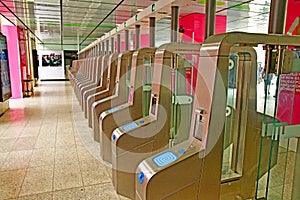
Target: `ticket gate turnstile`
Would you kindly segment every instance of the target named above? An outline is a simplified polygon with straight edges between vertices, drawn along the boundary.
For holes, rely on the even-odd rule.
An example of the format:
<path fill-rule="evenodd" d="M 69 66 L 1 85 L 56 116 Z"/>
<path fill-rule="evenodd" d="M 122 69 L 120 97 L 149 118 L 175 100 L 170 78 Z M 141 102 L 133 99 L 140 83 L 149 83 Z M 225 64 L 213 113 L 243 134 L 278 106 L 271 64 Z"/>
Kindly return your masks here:
<path fill-rule="evenodd" d="M 99 56 L 96 57 L 95 65 L 96 63 L 95 71 L 93 75 L 93 77 L 91 81 L 87 82 L 79 87 L 79 102 L 82 107 L 83 107 L 83 94 L 87 91 L 94 88 L 99 86 L 100 87 L 102 86 L 103 78 L 103 68 L 102 61 L 104 56 L 101 55 Z"/>
<path fill-rule="evenodd" d="M 255 187 L 258 168 L 258 157 L 264 155 L 259 155 L 260 137 L 264 128 L 265 119 L 275 118 L 272 116 L 267 116 L 257 112 L 256 75 L 256 54 L 252 47 L 257 44 L 274 45 L 279 49 L 277 66 L 278 72 L 286 70 L 281 67 L 283 59 L 282 45 L 300 45 L 300 37 L 274 35 L 239 33 L 230 33 L 213 36 L 207 39 L 202 46 L 200 54 L 200 63 L 191 124 L 190 139 L 169 149 L 148 158 L 139 164 L 136 173 L 136 199 L 195 199 L 255 199 Z M 231 115 L 226 117 L 226 105 L 230 94 L 228 85 L 228 64 L 230 51 L 234 51 L 238 54 L 237 87 L 234 93 L 235 97 L 235 109 Z M 233 125 L 231 131 L 234 143 L 231 152 L 226 152 L 224 148 L 224 140 L 227 133 L 226 125 L 231 118 Z M 228 162 L 224 162 L 224 157 L 229 157 Z M 267 70 L 272 67 L 267 64 Z M 271 58 L 267 56 L 267 62 Z"/>
<path fill-rule="evenodd" d="M 99 79 L 97 85 L 95 86 L 91 86 L 83 91 L 82 92 L 82 100 L 81 98 L 82 104 L 82 109 L 86 114 L 86 103 L 88 96 L 92 95 L 96 93 L 104 90 L 108 90 L 109 86 L 110 70 L 108 70 L 109 66 L 110 66 L 108 63 L 116 62 L 117 56 L 116 54 L 112 54 L 108 55 L 103 55 L 100 61 L 99 60 L 99 64 L 101 67 L 101 74 L 99 75 Z M 108 60 L 107 62 L 107 58 L 108 56 Z"/>
<path fill-rule="evenodd" d="M 85 76 L 79 79 L 76 79 L 76 84 L 74 86 L 74 91 L 77 98 L 79 101 L 79 94 L 80 90 L 79 89 L 80 87 L 93 79 L 93 74 L 94 74 L 96 70 L 96 65 L 97 67 L 95 60 L 97 59 L 94 57 L 90 58 L 88 58 L 85 63 L 86 67 L 87 65 L 87 71 Z"/>
<path fill-rule="evenodd" d="M 191 74 L 194 68 L 198 66 L 198 57 L 200 48 L 200 44 L 184 43 L 172 43 L 160 46 L 157 50 L 155 56 L 150 105 L 148 116 L 141 118 L 117 128 L 113 133 L 112 138 L 112 166 L 113 184 L 118 194 L 131 198 L 135 198 L 135 171 L 140 161 L 160 150 L 168 148 L 169 143 L 176 143 L 185 140 L 188 136 L 183 130 L 189 129 L 189 125 L 193 99 L 193 80 L 194 76 Z"/>
<path fill-rule="evenodd" d="M 124 104 L 119 105 L 108 110 L 102 113 L 99 118 L 100 130 L 100 154 L 103 160 L 111 164 L 111 137 L 113 130 L 120 126 L 128 123 L 133 120 L 135 120 L 148 115 L 150 98 L 151 90 L 152 76 L 153 64 L 154 60 L 155 48 L 142 48 L 134 52 L 132 56 L 132 64 L 130 72 L 127 73 L 125 78 L 127 82 L 127 95 L 128 101 Z"/>
<path fill-rule="evenodd" d="M 107 98 L 99 98 L 99 96 L 97 96 L 93 98 L 88 98 L 87 104 L 88 106 L 88 110 L 87 108 L 89 126 L 93 128 L 94 136 L 94 140 L 99 142 L 100 138 L 99 133 L 99 121 L 98 121 L 100 114 L 106 110 L 110 109 L 115 106 L 118 105 L 122 104 L 126 102 L 126 80 L 124 79 L 120 79 L 123 75 L 127 73 L 131 66 L 132 57 L 133 51 L 126 51 L 126 52 L 119 53 L 117 66 L 111 72 L 111 77 L 116 79 L 109 82 L 112 84 L 111 82 L 113 81 L 114 85 L 114 87 L 111 91 L 111 95 L 106 97 Z"/>
<path fill-rule="evenodd" d="M 90 74 L 89 75 L 89 79 L 85 80 L 85 81 L 78 84 L 74 90 L 80 105 L 81 105 L 81 97 L 80 99 L 81 93 L 81 89 L 95 82 L 96 78 L 98 74 L 101 69 L 98 65 L 98 63 L 99 57 L 93 57 L 90 62 L 91 68 Z"/>
<path fill-rule="evenodd" d="M 99 100 L 107 97 L 112 95 L 113 94 L 116 83 L 116 73 L 118 66 L 118 58 L 119 54 L 115 53 L 114 52 L 113 57 L 108 56 L 104 57 L 103 56 L 102 64 L 106 69 L 105 74 L 107 74 L 106 83 L 105 87 L 102 87 L 102 91 L 98 89 L 96 93 L 94 92 L 96 91 L 89 91 L 85 94 L 84 95 L 83 101 L 84 101 L 83 105 L 83 109 L 85 118 L 88 118 L 89 114 L 90 111 L 91 113 L 91 106 L 96 100 L 97 99 Z M 89 127 L 91 127 L 89 123 Z"/>
<path fill-rule="evenodd" d="M 80 61 L 80 68 L 78 72 L 79 73 L 73 74 L 75 75 L 71 77 L 73 77 L 72 81 L 73 83 L 72 85 L 74 89 L 75 87 L 75 86 L 77 83 L 78 82 L 83 79 L 87 78 L 88 73 L 90 69 L 88 65 L 87 64 L 87 63 L 89 59 L 83 59 L 81 63 Z"/>
<path fill-rule="evenodd" d="M 117 63 L 118 53 L 114 53 L 112 54 L 108 54 L 103 56 L 101 62 L 101 67 L 103 70 L 103 72 L 101 76 L 101 82 L 100 80 L 101 86 L 94 88 L 92 88 L 89 90 L 84 91 L 81 97 L 82 99 L 82 108 L 84 112 L 84 115 L 87 119 L 88 108 L 92 107 L 91 106 L 91 101 L 97 98 L 101 99 L 111 95 L 113 93 L 113 89 L 115 84 L 115 71 L 117 67 Z"/>
<path fill-rule="evenodd" d="M 74 87 L 74 79 L 75 79 L 77 75 L 82 74 L 84 71 L 84 67 L 82 67 L 83 65 L 83 59 L 79 59 L 81 60 L 73 60 L 72 63 L 72 69 L 71 67 L 68 71 L 68 77 L 70 81 L 71 86 Z"/>

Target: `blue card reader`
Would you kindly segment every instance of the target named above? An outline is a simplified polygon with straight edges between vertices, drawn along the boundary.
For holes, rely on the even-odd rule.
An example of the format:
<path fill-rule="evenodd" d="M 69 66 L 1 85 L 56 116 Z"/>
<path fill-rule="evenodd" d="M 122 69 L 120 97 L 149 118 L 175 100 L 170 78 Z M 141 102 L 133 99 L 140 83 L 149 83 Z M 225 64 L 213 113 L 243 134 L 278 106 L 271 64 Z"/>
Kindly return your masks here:
<path fill-rule="evenodd" d="M 177 160 L 178 158 L 178 156 L 174 153 L 170 151 L 166 151 L 168 152 L 165 152 L 153 158 L 153 162 L 159 167 L 162 167 L 167 165 Z"/>

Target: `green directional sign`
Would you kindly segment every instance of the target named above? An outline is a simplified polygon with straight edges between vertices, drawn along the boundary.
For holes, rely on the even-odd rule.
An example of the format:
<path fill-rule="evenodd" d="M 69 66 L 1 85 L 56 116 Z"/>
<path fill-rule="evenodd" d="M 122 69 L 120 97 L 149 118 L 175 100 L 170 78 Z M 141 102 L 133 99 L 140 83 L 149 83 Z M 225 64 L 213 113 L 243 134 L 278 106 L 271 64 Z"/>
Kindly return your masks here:
<path fill-rule="evenodd" d="M 152 12 L 155 11 L 155 4 L 152 4 Z"/>

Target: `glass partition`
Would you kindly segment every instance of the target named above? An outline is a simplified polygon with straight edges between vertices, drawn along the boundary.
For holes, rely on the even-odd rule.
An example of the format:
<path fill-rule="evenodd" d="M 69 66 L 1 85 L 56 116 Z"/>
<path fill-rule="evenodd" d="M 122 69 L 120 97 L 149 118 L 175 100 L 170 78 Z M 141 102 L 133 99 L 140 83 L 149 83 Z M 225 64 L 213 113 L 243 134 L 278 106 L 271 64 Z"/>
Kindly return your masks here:
<path fill-rule="evenodd" d="M 153 71 L 153 66 L 152 66 L 154 63 L 154 57 L 149 56 L 145 56 L 147 57 L 144 57 L 144 63 L 143 82 L 143 91 L 142 95 L 143 103 L 143 117 L 147 116 L 149 115 L 149 111 L 151 92 L 152 81 Z"/>
<path fill-rule="evenodd" d="M 260 106 L 258 109 L 263 111 L 262 120 L 262 126 L 260 142 L 260 154 L 258 168 L 256 191 L 256 198 L 273 199 L 299 199 L 300 196 L 297 197 L 299 186 L 296 185 L 297 174 L 294 173 L 297 168 L 296 162 L 297 146 L 297 140 L 295 136 L 299 136 L 300 130 L 299 126 L 300 122 L 299 113 L 299 88 L 300 72 L 299 67 L 300 61 L 298 52 L 294 50 L 290 50 L 286 47 L 280 48 L 272 47 L 266 50 L 268 60 L 261 75 L 261 81 L 258 81 L 258 101 Z M 289 68 L 291 72 L 285 72 Z M 284 59 L 279 59 L 281 55 Z M 287 74 L 282 74 L 283 71 Z M 298 189 L 294 190 L 296 186 Z"/>
<path fill-rule="evenodd" d="M 170 138 L 172 145 L 177 144 L 189 138 L 189 133 L 193 100 L 193 96 L 195 87 L 195 83 L 197 75 L 198 55 L 188 54 L 180 55 L 182 54 L 172 54 L 173 64 L 171 68 L 171 80 L 172 102 L 171 117 L 170 124 L 171 122 Z"/>

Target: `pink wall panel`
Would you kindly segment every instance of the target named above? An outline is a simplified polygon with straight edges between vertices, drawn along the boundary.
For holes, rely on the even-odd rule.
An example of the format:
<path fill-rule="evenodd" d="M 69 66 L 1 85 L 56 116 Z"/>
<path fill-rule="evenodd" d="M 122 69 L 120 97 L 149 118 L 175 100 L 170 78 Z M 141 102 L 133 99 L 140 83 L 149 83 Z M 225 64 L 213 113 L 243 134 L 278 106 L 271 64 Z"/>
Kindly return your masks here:
<path fill-rule="evenodd" d="M 10 75 L 11 82 L 12 96 L 11 98 L 22 98 L 22 92 L 20 66 L 19 47 L 18 42 L 18 38 L 17 27 L 16 27 L 12 25 L 1 25 L 1 31 L 7 38 L 8 57 L 9 61 Z M 0 13 L 7 16 L 10 16 L 9 11 L 4 7 L 0 7 Z M 15 11 L 14 6 L 14 2 L 12 1 L 7 1 L 6 4 L 12 11 Z"/>
<path fill-rule="evenodd" d="M 295 18 L 300 16 L 300 1 L 290 0 L 288 0 L 287 10 L 286 23 L 285 32 L 287 32 L 295 19 Z M 296 30 L 293 32 L 295 35 Z"/>
<path fill-rule="evenodd" d="M 185 32 L 183 36 L 183 42 L 192 42 L 193 34 L 194 31 L 194 41 L 197 42 L 202 43 L 204 40 L 205 20 L 205 14 L 191 14 L 184 17 L 180 18 L 179 23 L 179 25 L 182 25 Z M 216 16 L 216 23 L 215 34 L 227 32 L 226 31 L 226 23 L 227 17 L 225 16 Z"/>
<path fill-rule="evenodd" d="M 10 75 L 11 80 L 12 98 L 22 98 L 21 76 L 20 67 L 19 47 L 18 42 L 18 38 L 17 27 L 13 26 L 3 25 L 5 26 L 1 26 L 2 33 L 7 37 L 8 55 L 9 59 Z"/>
<path fill-rule="evenodd" d="M 141 34 L 140 39 L 140 48 L 149 47 L 149 39 L 150 39 L 148 34 Z"/>

